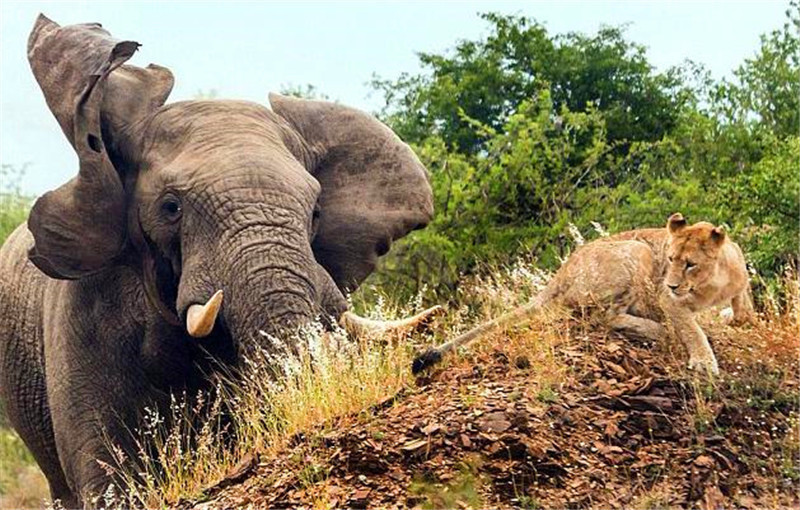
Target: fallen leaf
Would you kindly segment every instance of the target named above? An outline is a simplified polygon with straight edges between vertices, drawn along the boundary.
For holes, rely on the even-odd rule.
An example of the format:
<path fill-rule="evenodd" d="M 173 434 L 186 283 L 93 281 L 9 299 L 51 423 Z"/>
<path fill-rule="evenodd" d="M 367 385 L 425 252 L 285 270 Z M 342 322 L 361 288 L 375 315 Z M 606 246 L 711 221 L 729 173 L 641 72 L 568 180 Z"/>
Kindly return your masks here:
<path fill-rule="evenodd" d="M 430 435 L 434 433 L 440 429 L 442 427 L 437 423 L 433 423 L 421 429 L 421 432 L 427 435 Z"/>
<path fill-rule="evenodd" d="M 700 455 L 693 462 L 695 466 L 707 468 L 714 467 L 715 463 L 714 459 L 709 456 L 705 455 Z"/>
<path fill-rule="evenodd" d="M 428 439 L 418 439 L 407 442 L 400 448 L 405 451 L 414 451 L 428 444 Z"/>

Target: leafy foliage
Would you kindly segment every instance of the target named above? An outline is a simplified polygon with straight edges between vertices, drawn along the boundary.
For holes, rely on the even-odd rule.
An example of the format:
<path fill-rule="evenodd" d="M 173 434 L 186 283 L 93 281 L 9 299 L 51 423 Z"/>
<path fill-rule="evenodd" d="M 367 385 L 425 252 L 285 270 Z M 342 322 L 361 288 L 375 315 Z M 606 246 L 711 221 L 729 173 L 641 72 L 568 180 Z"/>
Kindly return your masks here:
<path fill-rule="evenodd" d="M 432 225 L 397 244 L 372 282 L 389 291 L 414 294 L 427 289 L 428 297 L 451 300 L 460 275 L 479 272 L 484 265 L 504 264 L 520 256 L 535 256 L 545 268 L 553 268 L 571 250 L 572 240 L 565 235 L 569 224 L 577 225 L 584 235 L 591 236 L 594 221 L 613 232 L 662 224 L 671 213 L 681 211 L 693 221 L 706 220 L 726 225 L 748 254 L 751 263 L 764 279 L 779 276 L 786 265 L 797 265 L 800 178 L 798 174 L 800 77 L 797 2 L 791 3 L 785 26 L 762 37 L 760 50 L 734 70 L 732 79 L 714 82 L 702 67 L 691 62 L 663 73 L 653 71 L 643 47 L 626 39 L 623 28 L 603 27 L 594 35 L 574 33 L 552 36 L 535 19 L 484 13 L 490 33 L 482 39 L 461 41 L 446 54 L 420 53 L 421 75 L 402 74 L 397 80 L 374 79 L 373 85 L 384 94 L 383 119 L 411 144 L 430 170 L 437 214 Z"/>
<path fill-rule="evenodd" d="M 723 81 L 717 91 L 717 100 L 728 118 L 745 123 L 751 120 L 757 120 L 761 127 L 768 130 L 778 137 L 795 136 L 800 132 L 800 79 L 800 40 L 797 35 L 800 30 L 800 14 L 797 2 L 792 1 L 786 12 L 786 23 L 782 28 L 761 36 L 761 46 L 754 58 L 748 59 L 734 72 L 735 82 Z"/>
<path fill-rule="evenodd" d="M 3 184 L 0 188 L 0 246 L 14 229 L 26 219 L 31 202 L 29 198 L 22 196 L 19 189 L 19 183 L 24 173 L 24 169 L 17 169 L 9 165 L 3 165 L 0 169 L 0 180 Z"/>
<path fill-rule="evenodd" d="M 662 74 L 656 73 L 646 59 L 644 47 L 626 40 L 623 28 L 603 27 L 593 37 L 578 33 L 550 36 L 544 26 L 529 18 L 489 13 L 481 16 L 488 22 L 491 33 L 483 40 L 458 42 L 451 55 L 419 53 L 420 63 L 431 73 L 414 76 L 404 73 L 397 81 L 374 79 L 373 85 L 383 92 L 386 100 L 385 117 L 404 139 L 418 141 L 432 134 L 441 137 L 448 146 L 460 152 L 475 153 L 485 148 L 485 140 L 467 119 L 473 119 L 496 130 L 501 129 L 522 103 L 538 96 L 543 89 L 549 90 L 555 112 L 565 108 L 571 111 L 583 111 L 591 104 L 604 113 L 608 126 L 608 140 L 656 140 L 674 124 L 678 107 L 681 102 L 680 82 L 674 71 Z"/>

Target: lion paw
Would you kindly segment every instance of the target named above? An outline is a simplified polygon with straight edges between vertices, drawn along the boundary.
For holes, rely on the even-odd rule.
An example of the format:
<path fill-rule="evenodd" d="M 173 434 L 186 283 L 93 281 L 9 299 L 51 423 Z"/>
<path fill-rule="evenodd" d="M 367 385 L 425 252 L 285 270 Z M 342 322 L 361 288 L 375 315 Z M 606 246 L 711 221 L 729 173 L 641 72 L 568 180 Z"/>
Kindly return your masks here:
<path fill-rule="evenodd" d="M 719 375 L 719 367 L 717 361 L 713 355 L 710 358 L 706 357 L 694 357 L 690 358 L 689 365 L 690 370 L 693 370 L 702 374 Z"/>
<path fill-rule="evenodd" d="M 725 325 L 730 325 L 734 320 L 734 312 L 731 307 L 727 307 L 722 309 L 719 313 L 720 318 Z"/>

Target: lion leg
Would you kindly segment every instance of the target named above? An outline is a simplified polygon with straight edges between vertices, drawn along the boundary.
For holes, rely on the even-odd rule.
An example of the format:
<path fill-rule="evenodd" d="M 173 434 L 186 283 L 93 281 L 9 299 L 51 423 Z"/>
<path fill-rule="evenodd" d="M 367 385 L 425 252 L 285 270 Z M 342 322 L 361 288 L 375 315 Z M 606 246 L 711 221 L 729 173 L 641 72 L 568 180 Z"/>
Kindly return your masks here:
<path fill-rule="evenodd" d="M 666 328 L 661 324 L 652 320 L 625 313 L 621 313 L 611 318 L 608 325 L 612 330 L 617 331 L 628 337 L 654 342 L 658 341 L 666 336 L 667 332 Z"/>
<path fill-rule="evenodd" d="M 668 319 L 672 325 L 678 338 L 685 344 L 689 354 L 689 368 L 695 370 L 716 375 L 719 371 L 718 363 L 711 347 L 705 334 L 696 321 L 693 312 L 674 303 L 667 297 L 664 301 L 664 310 Z"/>
<path fill-rule="evenodd" d="M 733 319 L 732 324 L 737 325 L 748 323 L 752 323 L 755 317 L 754 309 L 749 287 L 749 285 L 738 295 L 732 298 L 731 304 L 733 311 Z"/>

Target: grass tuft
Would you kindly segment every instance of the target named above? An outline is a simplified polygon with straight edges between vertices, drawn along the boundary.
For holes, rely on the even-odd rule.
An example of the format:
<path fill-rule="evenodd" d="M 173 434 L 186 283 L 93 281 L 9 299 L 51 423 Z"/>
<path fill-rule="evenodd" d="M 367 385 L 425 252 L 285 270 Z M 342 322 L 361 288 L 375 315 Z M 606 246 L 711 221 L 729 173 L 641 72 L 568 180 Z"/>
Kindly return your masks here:
<path fill-rule="evenodd" d="M 201 497 L 204 490 L 222 479 L 246 456 L 266 455 L 283 447 L 292 436 L 338 417 L 357 416 L 375 404 L 395 395 L 411 382 L 410 366 L 412 355 L 411 346 L 399 343 L 381 343 L 366 339 L 350 342 L 342 332 L 323 333 L 321 328 L 311 328 L 295 339 L 300 353 L 289 362 L 284 361 L 276 373 L 275 355 L 264 346 L 253 348 L 245 363 L 244 374 L 237 385 L 221 380 L 212 394 L 173 400 L 170 416 L 161 418 L 153 410 L 139 432 L 139 454 L 144 470 L 137 473 L 125 470 L 125 457 L 118 451 L 116 470 L 123 480 L 123 491 L 130 504 L 152 508 L 173 505 L 181 500 Z M 309 485 L 322 480 L 325 475 L 314 462 L 304 463 L 302 477 Z M 196 419 L 190 419 L 203 407 L 207 408 L 205 421 L 198 425 Z"/>
<path fill-rule="evenodd" d="M 0 509 L 29 508 L 42 508 L 49 497 L 49 491 L 47 483 L 43 475 L 36 465 L 32 456 L 16 433 L 9 429 L 0 426 Z"/>

